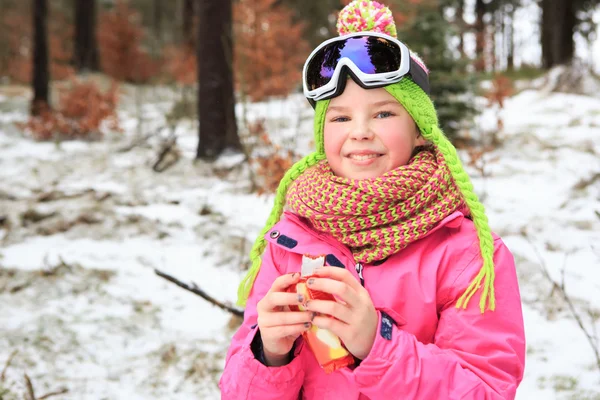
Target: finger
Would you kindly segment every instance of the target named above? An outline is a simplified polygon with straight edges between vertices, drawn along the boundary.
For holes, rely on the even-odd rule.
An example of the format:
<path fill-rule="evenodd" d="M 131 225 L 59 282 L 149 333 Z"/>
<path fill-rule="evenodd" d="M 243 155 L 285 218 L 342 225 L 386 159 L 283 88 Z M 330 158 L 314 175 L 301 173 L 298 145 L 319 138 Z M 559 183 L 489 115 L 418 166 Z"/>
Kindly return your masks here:
<path fill-rule="evenodd" d="M 260 305 L 256 306 L 262 310 L 272 310 L 280 306 L 280 311 L 284 306 L 301 305 L 305 301 L 304 297 L 296 293 L 278 292 L 272 292 L 268 294 L 260 301 Z"/>
<path fill-rule="evenodd" d="M 307 282 L 308 289 L 325 292 L 337 296 L 342 301 L 353 308 L 359 306 L 360 302 L 359 296 L 356 290 L 346 283 L 341 281 L 328 278 L 309 278 Z"/>
<path fill-rule="evenodd" d="M 306 323 L 310 323 L 314 317 L 314 313 L 307 311 L 290 311 L 288 312 L 283 312 L 269 313 L 262 315 L 258 317 L 257 322 L 260 328 L 266 328 L 271 327 L 293 325 Z"/>
<path fill-rule="evenodd" d="M 285 292 L 290 285 L 297 283 L 300 279 L 300 273 L 296 272 L 291 274 L 285 274 L 280 276 L 274 280 L 269 291 L 270 292 Z"/>
<path fill-rule="evenodd" d="M 325 278 L 329 278 L 343 282 L 347 284 L 351 287 L 358 292 L 362 287 L 359 281 L 354 277 L 350 271 L 344 268 L 324 267 L 315 269 L 315 274 L 321 277 Z"/>
<path fill-rule="evenodd" d="M 322 329 L 326 329 L 337 336 L 341 339 L 346 337 L 346 333 L 349 329 L 349 325 L 343 322 L 331 317 L 325 316 L 321 316 L 317 315 L 313 320 L 312 324 L 317 327 Z"/>
<path fill-rule="evenodd" d="M 312 324 L 309 322 L 299 324 L 278 326 L 272 327 L 261 328 L 261 336 L 264 338 L 270 337 L 273 338 L 282 338 L 290 336 L 296 337 L 311 328 Z"/>
<path fill-rule="evenodd" d="M 327 315 L 335 318 L 345 323 L 349 324 L 352 320 L 352 313 L 351 309 L 344 305 L 338 302 L 329 300 L 311 300 L 306 303 L 305 307 L 310 311 Z"/>

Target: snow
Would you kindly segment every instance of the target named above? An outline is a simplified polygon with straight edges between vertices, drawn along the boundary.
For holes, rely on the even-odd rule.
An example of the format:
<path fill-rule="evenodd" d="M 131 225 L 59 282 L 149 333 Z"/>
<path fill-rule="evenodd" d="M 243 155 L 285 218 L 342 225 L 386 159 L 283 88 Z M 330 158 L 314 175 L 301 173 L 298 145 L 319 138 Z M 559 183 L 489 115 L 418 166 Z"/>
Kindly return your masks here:
<path fill-rule="evenodd" d="M 600 367 L 596 365 L 590 344 L 561 299 L 541 272 L 543 266 L 554 281 L 560 285 L 563 274 L 566 292 L 573 299 L 589 333 L 598 329 L 598 318 L 593 323 L 586 311 L 600 309 L 600 215 L 600 138 L 600 99 L 570 94 L 547 93 L 543 90 L 527 90 L 508 100 L 501 114 L 504 121 L 503 146 L 489 154 L 488 178 L 471 172 L 475 187 L 486 197 L 484 203 L 492 226 L 501 236 L 516 257 L 522 294 L 528 349 L 525 377 L 516 397 L 523 399 L 534 398 L 593 398 L 599 395 Z M 481 115 L 480 126 L 493 126 L 494 112 L 487 110 Z"/>
<path fill-rule="evenodd" d="M 11 123 L 25 119 L 26 102 L 0 94 L 0 125 L 0 214 L 10 221 L 0 226 L 0 370 L 13 350 L 18 350 L 0 386 L 20 394 L 24 393 L 23 372 L 29 375 L 39 395 L 65 387 L 70 391 L 56 399 L 219 399 L 218 383 L 228 345 L 236 326 L 229 314 L 155 275 L 155 268 L 194 283 L 221 301 L 233 303 L 251 245 L 264 224 L 273 203 L 273 196 L 249 192 L 248 169 L 242 154 L 228 153 L 213 163 L 193 162 L 197 133 L 196 124 L 183 121 L 174 129 L 182 160 L 160 174 L 151 170 L 161 141 L 170 132 L 164 129 L 126 152 L 121 150 L 164 122 L 165 98 L 145 104 L 143 125 L 128 107 L 120 112 L 125 133 L 110 135 L 100 142 L 35 143 L 19 134 Z M 485 176 L 469 162 L 468 152 L 460 152 L 493 227 L 515 255 L 521 288 L 528 346 L 526 373 L 516 398 L 564 399 L 600 397 L 600 374 L 588 341 L 558 293 L 542 272 L 544 267 L 557 284 L 564 278 L 565 288 L 588 329 L 599 328 L 598 318 L 593 323 L 586 310 L 600 310 L 600 99 L 587 96 L 551 93 L 536 85 L 509 99 L 501 113 L 505 129 L 500 135 L 501 146 L 483 156 Z M 274 142 L 303 154 L 311 150 L 312 109 L 299 93 L 284 99 L 237 107 L 240 120 L 264 120 Z M 485 108 L 477 121 L 478 135 L 485 137 L 496 124 L 497 109 Z M 39 200 L 55 192 L 63 197 Z"/>

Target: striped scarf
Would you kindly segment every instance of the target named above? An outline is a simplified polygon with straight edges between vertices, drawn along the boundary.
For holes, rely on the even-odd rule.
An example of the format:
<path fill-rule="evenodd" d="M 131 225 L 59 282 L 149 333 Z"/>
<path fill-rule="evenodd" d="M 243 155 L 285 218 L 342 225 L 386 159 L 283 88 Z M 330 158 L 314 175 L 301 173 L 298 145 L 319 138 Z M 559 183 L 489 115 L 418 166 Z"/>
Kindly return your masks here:
<path fill-rule="evenodd" d="M 339 177 L 334 174 L 326 161 L 322 161 L 299 176 L 289 190 L 287 196 L 287 202 L 293 212 L 308 219 L 317 231 L 328 233 L 351 249 L 357 262 L 370 263 L 384 259 L 423 237 L 442 220 L 457 210 L 469 213 L 459 189 L 455 183 L 440 151 L 434 147 L 419 152 L 408 163 L 373 179 L 358 180 Z"/>

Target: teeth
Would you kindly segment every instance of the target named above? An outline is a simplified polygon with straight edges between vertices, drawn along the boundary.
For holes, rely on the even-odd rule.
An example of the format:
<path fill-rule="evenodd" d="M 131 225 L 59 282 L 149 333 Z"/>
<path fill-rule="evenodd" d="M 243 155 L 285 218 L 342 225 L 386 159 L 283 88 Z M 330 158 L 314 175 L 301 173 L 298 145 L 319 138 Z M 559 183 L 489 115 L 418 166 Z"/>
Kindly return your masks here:
<path fill-rule="evenodd" d="M 359 154 L 351 154 L 350 153 L 349 158 L 360 161 L 374 158 L 379 157 L 379 154 L 357 155 Z"/>

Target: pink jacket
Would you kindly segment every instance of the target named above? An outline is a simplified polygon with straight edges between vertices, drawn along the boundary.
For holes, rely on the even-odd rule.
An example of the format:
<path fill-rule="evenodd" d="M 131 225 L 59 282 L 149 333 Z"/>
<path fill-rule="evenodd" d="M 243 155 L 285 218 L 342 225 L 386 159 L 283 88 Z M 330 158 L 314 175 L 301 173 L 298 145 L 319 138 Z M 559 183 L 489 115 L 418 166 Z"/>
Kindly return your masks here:
<path fill-rule="evenodd" d="M 520 297 L 513 256 L 500 238 L 494 236 L 495 286 L 496 310 L 481 314 L 479 307 L 479 293 L 473 296 L 466 311 L 455 308 L 456 301 L 479 271 L 482 262 L 473 223 L 459 212 L 455 212 L 439 224 L 429 235 L 377 265 L 357 265 L 348 249 L 330 236 L 315 231 L 296 215 L 287 212 L 266 236 L 268 243 L 261 268 L 247 303 L 244 322 L 233 338 L 220 384 L 222 399 L 258 399 L 262 400 L 331 399 L 381 400 L 396 399 L 512 399 L 523 376 L 525 356 L 525 341 Z M 347 268 L 359 279 L 359 272 L 379 314 L 378 332 L 370 354 L 356 367 L 343 369 L 327 375 L 320 368 L 308 347 L 299 338 L 291 363 L 281 367 L 267 367 L 256 360 L 250 346 L 256 332 L 256 305 L 269 289 L 274 279 L 281 274 L 299 272 L 302 254 L 327 254 L 327 264 Z"/>

